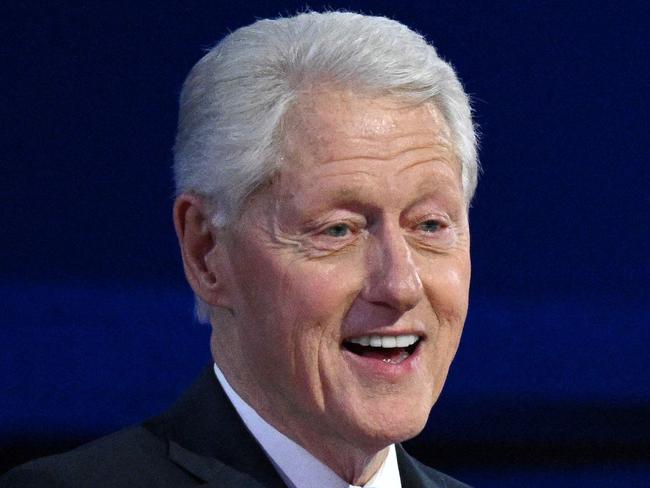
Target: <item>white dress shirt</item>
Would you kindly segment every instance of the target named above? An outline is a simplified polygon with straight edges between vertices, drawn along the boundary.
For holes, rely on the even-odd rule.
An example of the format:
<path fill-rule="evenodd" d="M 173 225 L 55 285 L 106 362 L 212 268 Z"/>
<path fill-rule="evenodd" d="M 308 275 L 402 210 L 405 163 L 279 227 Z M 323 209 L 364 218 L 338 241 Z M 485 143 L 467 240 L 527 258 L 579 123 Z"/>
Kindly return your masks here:
<path fill-rule="evenodd" d="M 345 481 L 327 466 L 302 447 L 281 433 L 268 423 L 232 389 L 220 369 L 215 363 L 214 370 L 217 378 L 245 425 L 264 450 L 287 485 L 292 488 L 360 488 Z M 365 484 L 362 488 L 401 488 L 397 459 L 394 445 L 390 445 L 388 455 L 374 476 Z"/>

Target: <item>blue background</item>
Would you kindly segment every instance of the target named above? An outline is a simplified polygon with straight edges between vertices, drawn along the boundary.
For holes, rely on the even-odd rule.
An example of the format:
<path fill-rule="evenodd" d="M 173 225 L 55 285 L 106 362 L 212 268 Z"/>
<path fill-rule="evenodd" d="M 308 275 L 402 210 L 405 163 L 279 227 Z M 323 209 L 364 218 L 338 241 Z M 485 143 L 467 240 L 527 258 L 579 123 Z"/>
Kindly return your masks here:
<path fill-rule="evenodd" d="M 645 2 L 584 1 L 455 2 L 329 2 L 325 5 L 390 16 L 423 33 L 456 68 L 473 100 L 482 136 L 480 156 L 485 169 L 471 213 L 473 240 L 473 278 L 469 316 L 461 346 L 444 391 L 424 433 L 410 445 L 422 459 L 476 486 L 650 486 L 649 247 L 649 205 L 650 51 L 648 31 L 649 8 Z M 85 2 L 54 2 L 7 4 L 0 9 L 1 197 L 0 270 L 0 469 L 35 456 L 60 451 L 158 413 L 171 403 L 209 359 L 208 328 L 192 321 L 192 297 L 184 280 L 171 220 L 172 193 L 171 154 L 180 86 L 191 65 L 225 33 L 259 18 L 293 13 L 305 5 L 300 2 Z"/>

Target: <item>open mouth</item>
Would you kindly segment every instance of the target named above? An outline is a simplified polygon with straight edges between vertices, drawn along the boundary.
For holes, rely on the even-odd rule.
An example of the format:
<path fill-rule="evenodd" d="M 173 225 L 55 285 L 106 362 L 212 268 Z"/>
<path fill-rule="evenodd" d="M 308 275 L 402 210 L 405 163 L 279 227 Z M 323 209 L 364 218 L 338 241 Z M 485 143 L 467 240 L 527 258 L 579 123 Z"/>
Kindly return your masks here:
<path fill-rule="evenodd" d="M 362 336 L 344 341 L 343 347 L 351 353 L 367 358 L 380 360 L 389 364 L 399 364 L 405 360 L 414 353 L 421 341 L 421 337 L 414 335 L 384 336 L 372 335 L 370 336 Z"/>

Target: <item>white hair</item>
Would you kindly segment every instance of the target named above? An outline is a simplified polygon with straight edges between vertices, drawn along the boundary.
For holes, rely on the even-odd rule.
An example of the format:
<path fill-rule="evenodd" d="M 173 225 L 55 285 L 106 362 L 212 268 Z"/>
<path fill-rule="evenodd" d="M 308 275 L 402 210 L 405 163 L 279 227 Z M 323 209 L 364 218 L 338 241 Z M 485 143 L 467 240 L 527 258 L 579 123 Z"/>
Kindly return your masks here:
<path fill-rule="evenodd" d="M 432 103 L 441 111 L 450 129 L 456 152 L 462 166 L 462 185 L 468 207 L 475 190 L 479 168 L 476 149 L 477 139 L 472 120 L 469 100 L 452 67 L 438 56 L 435 49 L 420 35 L 395 20 L 346 12 L 308 12 L 293 17 L 258 21 L 226 36 L 193 67 L 181 91 L 178 129 L 174 152 L 174 169 L 177 194 L 193 192 L 206 198 L 210 205 L 215 226 L 224 226 L 235 218 L 249 195 L 266 183 L 279 170 L 283 117 L 302 93 L 313 83 L 325 82 L 354 92 L 393 96 L 415 103 Z M 208 322 L 210 308 L 197 297 L 196 315 L 201 322 Z"/>

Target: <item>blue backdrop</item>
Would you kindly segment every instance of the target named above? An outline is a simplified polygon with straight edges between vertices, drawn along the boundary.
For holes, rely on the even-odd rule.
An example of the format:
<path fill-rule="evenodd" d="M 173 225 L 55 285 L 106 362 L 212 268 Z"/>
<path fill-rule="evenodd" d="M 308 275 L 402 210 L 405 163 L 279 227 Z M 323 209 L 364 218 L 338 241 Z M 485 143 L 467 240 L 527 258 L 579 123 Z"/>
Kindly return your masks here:
<path fill-rule="evenodd" d="M 473 99 L 482 136 L 480 156 L 485 169 L 471 215 L 473 238 L 473 277 L 470 312 L 461 346 L 446 387 L 423 435 L 410 445 L 421 458 L 477 486 L 650 486 L 649 247 L 649 148 L 647 132 L 650 126 L 648 3 L 631 1 L 397 2 L 378 1 L 327 2 L 328 6 L 391 16 L 422 32 L 455 67 Z M 209 358 L 207 327 L 192 322 L 192 297 L 184 280 L 171 220 L 172 193 L 171 158 L 179 90 L 185 75 L 204 51 L 228 31 L 263 17 L 293 13 L 305 3 L 257 0 L 240 6 L 235 2 L 69 2 L 17 3 L 1 7 L 0 29 L 2 132 L 0 287 L 0 469 L 37 455 L 59 451 L 160 412 L 183 390 Z"/>

